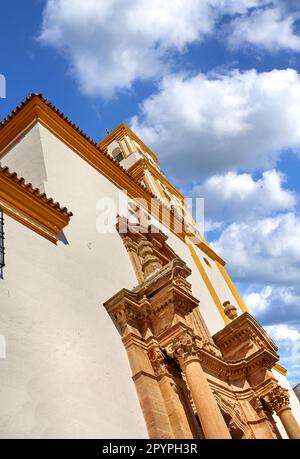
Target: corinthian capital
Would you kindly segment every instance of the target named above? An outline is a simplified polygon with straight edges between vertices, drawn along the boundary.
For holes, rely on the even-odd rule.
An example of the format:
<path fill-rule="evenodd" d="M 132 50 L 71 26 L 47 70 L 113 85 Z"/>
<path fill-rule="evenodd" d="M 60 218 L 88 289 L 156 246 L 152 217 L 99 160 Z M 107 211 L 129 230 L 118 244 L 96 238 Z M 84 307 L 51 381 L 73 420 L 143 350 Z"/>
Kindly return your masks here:
<path fill-rule="evenodd" d="M 271 412 L 275 411 L 276 415 L 282 411 L 290 408 L 289 401 L 289 397 L 288 390 L 281 387 L 281 386 L 277 386 L 273 389 L 265 396 L 263 398 L 267 406 L 270 410 Z"/>
<path fill-rule="evenodd" d="M 184 363 L 192 357 L 197 356 L 200 348 L 198 344 L 195 336 L 189 331 L 185 330 L 175 337 L 171 343 L 166 347 L 166 351 L 169 356 L 176 359 L 180 364 Z"/>

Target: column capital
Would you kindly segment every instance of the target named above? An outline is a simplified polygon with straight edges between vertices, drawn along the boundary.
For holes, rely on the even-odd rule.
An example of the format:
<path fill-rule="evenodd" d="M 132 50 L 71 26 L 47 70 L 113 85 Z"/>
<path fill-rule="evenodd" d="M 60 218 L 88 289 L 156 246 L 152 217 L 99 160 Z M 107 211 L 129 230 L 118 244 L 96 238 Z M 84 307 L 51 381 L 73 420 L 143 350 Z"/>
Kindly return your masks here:
<path fill-rule="evenodd" d="M 278 414 L 285 410 L 290 409 L 289 398 L 288 390 L 280 386 L 276 386 L 276 387 L 270 390 L 263 398 L 267 406 L 270 410 L 271 412 L 275 411 L 276 414 Z"/>
<path fill-rule="evenodd" d="M 200 340 L 196 338 L 190 330 L 184 330 L 173 338 L 172 342 L 167 345 L 165 350 L 169 356 L 177 360 L 180 365 L 181 366 L 185 364 L 189 361 L 193 359 L 199 359 L 198 353 L 200 349 L 198 342 Z"/>

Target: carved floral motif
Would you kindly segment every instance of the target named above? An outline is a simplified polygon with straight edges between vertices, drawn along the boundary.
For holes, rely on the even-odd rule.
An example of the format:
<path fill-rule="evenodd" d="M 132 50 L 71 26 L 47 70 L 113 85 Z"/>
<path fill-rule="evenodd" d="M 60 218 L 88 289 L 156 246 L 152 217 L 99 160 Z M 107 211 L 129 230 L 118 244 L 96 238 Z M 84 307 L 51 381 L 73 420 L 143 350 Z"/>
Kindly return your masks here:
<path fill-rule="evenodd" d="M 172 342 L 166 348 L 166 352 L 172 357 L 176 359 L 179 363 L 183 363 L 191 357 L 195 356 L 199 353 L 200 348 L 195 336 L 189 331 L 185 330 L 175 337 Z"/>
<path fill-rule="evenodd" d="M 276 415 L 277 414 L 282 411 L 290 408 L 289 401 L 289 397 L 288 390 L 283 388 L 280 386 L 276 386 L 276 387 L 268 392 L 268 394 L 263 397 L 264 400 L 268 408 L 271 412 L 275 411 Z"/>

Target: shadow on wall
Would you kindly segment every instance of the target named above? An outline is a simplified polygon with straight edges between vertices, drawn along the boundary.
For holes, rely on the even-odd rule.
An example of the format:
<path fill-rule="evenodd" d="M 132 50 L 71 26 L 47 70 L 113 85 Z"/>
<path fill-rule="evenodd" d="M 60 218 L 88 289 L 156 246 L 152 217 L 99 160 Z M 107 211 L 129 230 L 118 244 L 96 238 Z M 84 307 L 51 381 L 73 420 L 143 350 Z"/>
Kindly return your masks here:
<path fill-rule="evenodd" d="M 66 245 L 69 245 L 69 243 L 63 231 L 61 231 L 61 232 L 56 235 L 56 236 L 60 242 L 61 242 Z"/>

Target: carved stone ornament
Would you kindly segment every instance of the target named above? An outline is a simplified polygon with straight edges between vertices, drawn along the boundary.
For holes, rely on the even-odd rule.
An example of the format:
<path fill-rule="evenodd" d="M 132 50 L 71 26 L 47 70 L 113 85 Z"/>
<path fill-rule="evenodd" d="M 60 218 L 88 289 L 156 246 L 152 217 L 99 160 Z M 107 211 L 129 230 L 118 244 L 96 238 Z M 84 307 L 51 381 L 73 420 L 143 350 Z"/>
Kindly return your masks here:
<path fill-rule="evenodd" d="M 154 345 L 150 348 L 148 352 L 148 356 L 153 368 L 154 372 L 157 377 L 168 373 L 167 365 L 166 364 L 164 355 L 159 346 Z"/>
<path fill-rule="evenodd" d="M 145 279 L 157 272 L 162 268 L 162 265 L 159 259 L 154 255 L 152 243 L 149 241 L 145 240 L 141 240 L 138 245 L 138 255 L 141 257 L 142 261 L 142 269 Z"/>
<path fill-rule="evenodd" d="M 268 392 L 268 394 L 263 397 L 264 400 L 268 408 L 271 412 L 275 411 L 276 415 L 277 414 L 284 410 L 289 409 L 290 409 L 289 401 L 289 397 L 288 390 L 283 388 L 280 386 L 276 386 L 276 387 Z"/>
<path fill-rule="evenodd" d="M 233 320 L 238 316 L 237 312 L 237 308 L 233 305 L 228 300 L 223 303 L 224 311 L 225 315 L 231 320 Z"/>
<path fill-rule="evenodd" d="M 184 330 L 178 335 L 174 338 L 172 342 L 166 348 L 167 354 L 176 359 L 180 364 L 185 363 L 188 359 L 197 355 L 200 349 L 200 348 L 195 336 L 188 330 Z"/>
<path fill-rule="evenodd" d="M 222 412 L 227 413 L 231 418 L 229 427 L 233 430 L 237 428 L 241 430 L 246 434 L 248 426 L 247 420 L 240 407 L 238 403 L 214 391 L 214 396 Z"/>
<path fill-rule="evenodd" d="M 264 411 L 263 406 L 259 397 L 257 396 L 250 401 L 250 403 L 256 412 L 259 417 L 262 417 L 264 415 Z"/>

